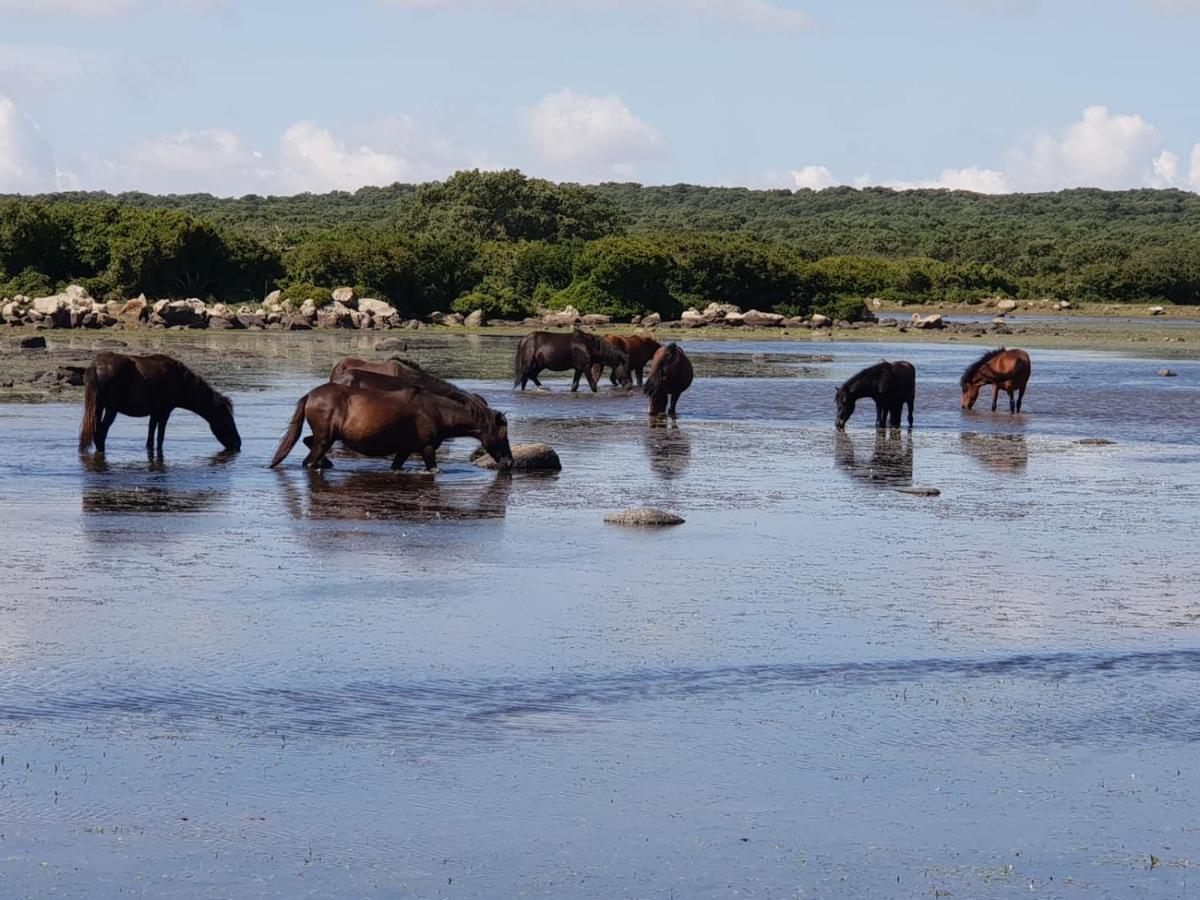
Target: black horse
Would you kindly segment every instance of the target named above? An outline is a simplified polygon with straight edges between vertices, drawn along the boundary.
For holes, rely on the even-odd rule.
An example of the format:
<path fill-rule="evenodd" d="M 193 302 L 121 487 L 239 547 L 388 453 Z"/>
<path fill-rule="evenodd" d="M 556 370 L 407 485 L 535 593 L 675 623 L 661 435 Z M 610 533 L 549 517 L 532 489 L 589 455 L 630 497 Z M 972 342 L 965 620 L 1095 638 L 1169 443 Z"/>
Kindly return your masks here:
<path fill-rule="evenodd" d="M 576 328 L 570 333 L 535 331 L 522 338 L 516 350 L 513 387 L 520 386 L 523 391 L 530 380 L 540 389 L 539 373 L 546 369 L 554 371 L 575 370 L 571 390 L 577 391 L 581 377 L 586 377 L 592 393 L 598 390 L 598 380 L 593 374 L 593 365 L 608 365 L 615 369 L 626 366 L 627 356 L 622 350 L 594 334 Z"/>
<path fill-rule="evenodd" d="M 913 427 L 913 406 L 915 394 L 915 368 L 906 361 L 887 362 L 883 361 L 859 372 L 837 389 L 835 396 L 838 410 L 835 424 L 839 430 L 844 428 L 847 421 L 854 412 L 856 401 L 864 397 L 873 398 L 876 404 L 876 428 L 885 428 L 889 425 L 894 428 L 900 428 L 903 405 L 908 405 L 908 427 Z"/>

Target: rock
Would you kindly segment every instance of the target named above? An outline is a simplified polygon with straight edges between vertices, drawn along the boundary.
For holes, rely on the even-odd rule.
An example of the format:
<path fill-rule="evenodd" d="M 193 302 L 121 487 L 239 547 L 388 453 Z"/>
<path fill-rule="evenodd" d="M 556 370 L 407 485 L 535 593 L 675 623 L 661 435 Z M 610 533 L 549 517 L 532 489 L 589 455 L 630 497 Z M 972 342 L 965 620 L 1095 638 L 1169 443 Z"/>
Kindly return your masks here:
<path fill-rule="evenodd" d="M 335 301 L 330 304 L 319 309 L 316 315 L 316 323 L 318 327 L 326 328 L 353 327 L 352 311 L 340 302 Z"/>
<path fill-rule="evenodd" d="M 282 306 L 280 290 L 274 290 L 267 294 L 263 302 L 263 306 L 275 309 L 279 308 Z"/>
<path fill-rule="evenodd" d="M 407 341 L 400 338 L 387 338 L 376 343 L 374 349 L 379 352 L 398 351 L 403 351 L 407 350 Z"/>
<path fill-rule="evenodd" d="M 745 325 L 752 327 L 778 327 L 782 325 L 785 317 L 780 314 L 763 312 L 752 309 L 744 314 L 743 320 Z"/>
<path fill-rule="evenodd" d="M 48 346 L 45 337 L 40 335 L 29 335 L 18 338 L 14 345 L 23 349 L 44 349 Z"/>
<path fill-rule="evenodd" d="M 784 319 L 781 326 L 788 328 L 795 328 L 804 327 L 808 324 L 808 320 L 802 316 L 792 316 Z"/>
<path fill-rule="evenodd" d="M 316 301 L 309 297 L 302 302 L 298 310 L 298 315 L 307 318 L 310 322 L 315 319 L 318 307 Z"/>
<path fill-rule="evenodd" d="M 1072 308 L 1072 304 L 1068 301 L 1064 300 L 1056 303 L 1056 308 L 1060 310 L 1068 310 Z"/>
<path fill-rule="evenodd" d="M 686 324 L 691 324 L 696 323 L 703 324 L 707 323 L 704 317 L 699 311 L 694 308 L 689 308 L 684 310 L 681 316 L 680 321 Z"/>
<path fill-rule="evenodd" d="M 743 311 L 739 307 L 733 304 L 712 302 L 707 305 L 703 311 L 703 316 L 710 321 L 718 321 L 724 319 L 729 313 L 740 313 Z"/>
<path fill-rule="evenodd" d="M 1001 317 L 996 317 L 992 319 L 992 325 L 999 327 L 1006 327 L 1007 323 L 1005 318 Z"/>
<path fill-rule="evenodd" d="M 364 298 L 357 301 L 357 310 L 378 319 L 388 318 L 397 315 L 397 310 L 389 304 L 383 301 L 372 298 Z"/>
<path fill-rule="evenodd" d="M 911 322 L 912 326 L 919 329 L 942 329 L 946 326 L 944 320 L 941 314 L 933 314 L 922 317 L 919 313 L 914 313 Z"/>
<path fill-rule="evenodd" d="M 917 496 L 930 497 L 940 496 L 941 492 L 940 489 L 933 487 L 911 486 L 897 488 L 896 490 L 901 493 Z"/>
<path fill-rule="evenodd" d="M 479 328 L 486 324 L 485 312 L 481 309 L 476 309 L 466 316 L 463 323 L 467 328 Z"/>
<path fill-rule="evenodd" d="M 360 308 L 357 304 L 357 296 L 353 288 L 347 287 L 341 287 L 332 291 L 332 300 L 350 309 Z"/>
<path fill-rule="evenodd" d="M 878 298 L 872 298 L 868 301 L 874 310 L 878 310 L 882 308 L 883 303 L 882 299 Z"/>
<path fill-rule="evenodd" d="M 310 319 L 302 315 L 296 314 L 286 317 L 282 322 L 285 330 L 290 331 L 298 331 L 311 330 L 312 326 Z"/>
<path fill-rule="evenodd" d="M 210 330 L 220 331 L 223 330 L 240 330 L 246 327 L 242 320 L 235 314 L 228 317 L 210 315 L 207 325 Z"/>
<path fill-rule="evenodd" d="M 899 323 L 897 319 L 884 319 L 880 320 L 877 320 L 875 324 L 880 327 L 891 328 L 898 327 Z"/>
<path fill-rule="evenodd" d="M 739 327 L 745 325 L 745 318 L 744 314 L 740 312 L 728 313 L 721 319 L 724 325 L 732 327 Z"/>
<path fill-rule="evenodd" d="M 420 320 L 414 319 L 410 319 L 404 322 L 403 327 L 410 330 L 417 330 L 422 328 L 423 324 Z"/>
<path fill-rule="evenodd" d="M 1093 438 L 1085 438 L 1077 440 L 1074 443 L 1087 446 L 1107 446 L 1115 444 L 1115 442 L 1109 439 L 1091 437 Z"/>
<path fill-rule="evenodd" d="M 554 312 L 548 312 L 543 315 L 541 319 L 541 324 L 556 326 L 569 326 L 575 324 L 581 317 L 579 311 L 572 306 L 568 306 L 562 310 Z"/>
<path fill-rule="evenodd" d="M 630 320 L 630 323 L 634 325 L 638 325 L 642 323 L 642 316 L 638 315 L 633 315 Z"/>
<path fill-rule="evenodd" d="M 643 527 L 663 527 L 683 524 L 686 520 L 673 513 L 659 508 L 647 507 L 635 507 L 604 515 L 604 522 L 608 524 Z"/>
<path fill-rule="evenodd" d="M 591 326 L 602 326 L 611 324 L 612 320 L 612 316 L 601 314 L 588 314 L 581 316 L 582 325 Z"/>
<path fill-rule="evenodd" d="M 203 302 L 195 298 L 186 300 L 171 301 L 163 307 L 159 314 L 167 326 L 200 327 L 207 323 L 208 311 Z"/>
<path fill-rule="evenodd" d="M 543 443 L 513 445 L 511 448 L 513 456 L 513 471 L 560 471 L 562 467 L 560 459 L 553 448 Z M 498 468 L 495 460 L 480 447 L 471 456 L 471 461 L 480 468 L 491 469 Z"/>
<path fill-rule="evenodd" d="M 119 318 L 128 322 L 143 322 L 148 319 L 150 312 L 150 304 L 143 293 L 136 298 L 128 300 L 122 307 L 119 313 Z"/>
<path fill-rule="evenodd" d="M 67 307 L 65 299 L 62 295 L 54 295 L 45 297 L 35 298 L 32 304 L 33 309 L 43 315 L 52 317 Z"/>
<path fill-rule="evenodd" d="M 1148 308 L 1149 315 L 1156 316 L 1165 315 L 1166 311 L 1164 307 L 1160 306 L 1153 306 Z"/>
<path fill-rule="evenodd" d="M 827 316 L 820 314 L 813 314 L 809 320 L 809 324 L 814 328 L 827 327 L 832 327 L 832 320 Z"/>
<path fill-rule="evenodd" d="M 449 313 L 442 317 L 441 324 L 445 326 L 458 327 L 463 325 L 465 317 L 458 313 Z"/>
<path fill-rule="evenodd" d="M 70 302 L 91 301 L 92 299 L 87 290 L 81 286 L 73 284 L 64 289 L 63 296 Z"/>
<path fill-rule="evenodd" d="M 661 323 L 662 319 L 661 315 L 655 312 L 642 317 L 640 324 L 648 328 L 653 327 Z"/>
<path fill-rule="evenodd" d="M 1018 305 L 1016 301 L 1012 299 L 1007 298 L 997 301 L 996 308 L 1000 313 L 1007 313 L 1016 309 Z"/>
<path fill-rule="evenodd" d="M 1157 375 L 1161 377 L 1175 377 L 1178 375 L 1175 371 L 1168 368 L 1165 368 L 1158 370 Z"/>
<path fill-rule="evenodd" d="M 237 320 L 246 328 L 260 330 L 264 328 L 267 323 L 264 316 L 251 312 L 238 312 Z"/>

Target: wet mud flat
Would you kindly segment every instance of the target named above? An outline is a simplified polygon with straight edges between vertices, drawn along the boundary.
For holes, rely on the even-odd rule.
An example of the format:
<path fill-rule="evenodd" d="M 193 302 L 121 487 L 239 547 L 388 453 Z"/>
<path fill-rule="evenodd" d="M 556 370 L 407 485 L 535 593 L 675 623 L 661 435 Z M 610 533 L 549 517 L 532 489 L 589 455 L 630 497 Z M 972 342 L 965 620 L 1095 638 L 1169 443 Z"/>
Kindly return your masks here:
<path fill-rule="evenodd" d="M 213 379 L 234 395 L 244 451 L 223 457 L 202 422 L 174 417 L 163 461 L 146 461 L 143 423 L 118 419 L 103 462 L 75 453 L 78 403 L 0 404 L 0 526 L 6 581 L 0 600 L 0 873 L 13 896 L 561 896 L 1184 897 L 1196 890 L 1199 854 L 1200 564 L 1193 538 L 1200 517 L 1199 364 L 1176 361 L 1177 379 L 1155 377 L 1161 361 L 1064 350 L 1037 353 L 1024 416 L 958 411 L 956 379 L 974 347 L 689 342 L 700 379 L 684 397 L 677 425 L 650 425 L 642 397 L 621 392 L 511 392 L 504 348 L 483 342 L 414 357 L 482 392 L 510 417 L 514 441 L 547 441 L 561 454 L 561 474 L 501 477 L 468 464 L 469 442 L 451 444 L 436 477 L 344 455 L 325 473 L 265 468 L 295 402 L 342 348 L 235 364 Z M 915 432 L 876 434 L 861 407 L 843 435 L 832 428 L 834 386 L 880 356 L 911 358 L 919 373 Z M 688 523 L 664 532 L 606 527 L 603 513 L 638 504 L 681 512 Z M 899 493 L 912 485 L 938 487 L 937 498 Z"/>

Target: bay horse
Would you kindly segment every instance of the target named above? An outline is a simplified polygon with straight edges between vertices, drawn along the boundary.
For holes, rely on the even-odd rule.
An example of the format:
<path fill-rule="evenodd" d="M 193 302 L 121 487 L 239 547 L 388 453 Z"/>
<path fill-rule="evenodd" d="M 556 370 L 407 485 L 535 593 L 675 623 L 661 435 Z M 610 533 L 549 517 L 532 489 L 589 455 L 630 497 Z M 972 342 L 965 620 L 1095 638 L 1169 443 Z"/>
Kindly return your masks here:
<path fill-rule="evenodd" d="M 423 373 L 423 369 L 415 363 L 395 357 L 382 361 L 371 361 L 355 357 L 346 357 L 339 361 L 332 370 L 329 380 L 332 383 L 337 383 L 341 375 L 350 370 L 355 369 L 396 377 L 413 377 Z"/>
<path fill-rule="evenodd" d="M 329 382 L 352 387 L 380 391 L 390 391 L 417 387 L 462 403 L 488 405 L 481 395 L 465 391 L 450 382 L 428 373 L 413 364 L 408 364 L 398 360 L 390 360 L 384 363 L 369 363 L 353 358 L 347 358 L 334 367 Z M 351 365 L 361 361 L 364 365 Z"/>
<path fill-rule="evenodd" d="M 79 451 L 84 452 L 94 443 L 97 453 L 104 453 L 107 434 L 118 414 L 134 417 L 150 417 L 145 449 L 162 454 L 167 421 L 176 408 L 183 408 L 205 419 L 214 435 L 228 451 L 240 451 L 241 441 L 234 419 L 232 402 L 228 397 L 212 388 L 202 377 L 174 358 L 160 354 L 133 356 L 104 352 L 96 356 L 84 375 L 84 408 L 79 437 Z"/>
<path fill-rule="evenodd" d="M 854 411 L 857 400 L 867 397 L 873 398 L 876 405 L 876 428 L 896 427 L 901 427 L 901 416 L 904 405 L 908 406 L 908 428 L 913 428 L 913 408 L 915 396 L 915 367 L 907 361 L 882 361 L 861 371 L 842 384 L 835 393 L 837 412 L 835 425 L 838 430 L 842 430 Z"/>
<path fill-rule="evenodd" d="M 962 390 L 961 408 L 965 410 L 972 409 L 983 386 L 990 383 L 993 387 L 992 412 L 996 411 L 1000 391 L 1004 390 L 1008 395 L 1011 415 L 1020 412 L 1025 391 L 1031 372 L 1031 359 L 1025 350 L 1001 347 L 983 355 L 965 370 L 960 380 L 960 386 Z"/>
<path fill-rule="evenodd" d="M 625 368 L 615 367 L 610 368 L 610 383 L 628 388 L 631 384 L 630 374 L 636 378 L 637 387 L 643 387 L 644 368 L 662 345 L 650 336 L 636 334 L 628 336 L 609 334 L 602 339 L 625 352 L 627 359 Z M 604 369 L 604 364 L 598 362 L 592 369 L 593 378 L 598 381 Z"/>
<path fill-rule="evenodd" d="M 586 376 L 591 391 L 596 392 L 598 388 L 597 378 L 592 371 L 596 364 L 625 367 L 626 355 L 623 350 L 591 333 L 576 328 L 570 333 L 559 333 L 543 331 L 534 331 L 522 338 L 517 347 L 514 366 L 514 388 L 519 385 L 523 391 L 530 380 L 538 387 L 543 387 L 537 376 L 545 369 L 555 371 L 574 370 L 571 392 L 577 391 L 581 377 Z"/>
<path fill-rule="evenodd" d="M 332 466 L 326 456 L 336 441 L 365 456 L 393 456 L 392 468 L 399 469 L 412 453 L 420 453 L 428 471 L 437 471 L 436 451 L 445 440 L 457 437 L 475 437 L 504 470 L 511 468 L 512 454 L 508 439 L 506 417 L 485 405 L 465 404 L 418 387 L 385 392 L 353 388 L 340 384 L 323 384 L 299 399 L 285 434 L 270 464 L 271 469 L 278 466 L 298 441 L 305 420 L 312 430 L 310 449 L 303 463 L 304 467 L 325 468 Z"/>
<path fill-rule="evenodd" d="M 676 417 L 676 408 L 679 397 L 693 382 L 693 367 L 683 350 L 674 342 L 656 351 L 650 363 L 649 373 L 643 386 L 643 392 L 650 397 L 649 406 L 649 414 L 653 416 L 661 415 L 665 412 L 672 417 Z"/>

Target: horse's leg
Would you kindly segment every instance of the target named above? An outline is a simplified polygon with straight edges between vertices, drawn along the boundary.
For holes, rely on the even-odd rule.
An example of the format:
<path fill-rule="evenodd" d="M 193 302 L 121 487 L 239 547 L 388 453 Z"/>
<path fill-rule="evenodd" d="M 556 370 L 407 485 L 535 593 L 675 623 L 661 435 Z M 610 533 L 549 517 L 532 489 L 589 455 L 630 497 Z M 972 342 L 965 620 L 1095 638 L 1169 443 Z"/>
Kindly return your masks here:
<path fill-rule="evenodd" d="M 159 456 L 163 456 L 163 448 L 165 436 L 165 429 L 171 414 L 170 409 L 158 419 L 157 452 Z"/>
<path fill-rule="evenodd" d="M 306 456 L 302 466 L 309 468 L 329 468 L 333 466 L 325 457 L 332 445 L 333 441 L 329 435 L 318 435 L 314 433 L 310 451 Z"/>
<path fill-rule="evenodd" d="M 403 450 L 396 453 L 393 459 L 391 466 L 392 470 L 400 470 L 411 455 L 411 451 L 405 451 Z"/>
<path fill-rule="evenodd" d="M 877 399 L 875 400 L 876 408 L 876 428 L 878 429 L 885 428 L 887 423 L 887 408 Z"/>
<path fill-rule="evenodd" d="M 638 367 L 634 369 L 634 374 L 636 378 L 636 384 L 639 388 L 643 386 L 643 371 L 642 367 Z"/>
<path fill-rule="evenodd" d="M 1025 391 L 1025 385 L 1022 385 L 1018 390 L 1016 402 L 1016 413 L 1021 413 L 1023 398 Z"/>
<path fill-rule="evenodd" d="M 999 383 L 994 381 L 993 386 L 993 398 L 991 407 L 991 411 L 995 412 L 997 409 L 998 398 L 1000 390 Z"/>
<path fill-rule="evenodd" d="M 542 368 L 534 368 L 528 375 L 529 379 L 532 380 L 536 387 L 540 389 L 543 387 L 538 377 L 538 375 Z"/>
<path fill-rule="evenodd" d="M 148 453 L 152 453 L 153 449 L 154 439 L 157 428 L 158 420 L 156 415 L 152 413 L 149 418 L 148 431 L 146 443 L 146 449 Z"/>
<path fill-rule="evenodd" d="M 670 395 L 669 410 L 668 415 L 672 418 L 677 418 L 676 407 L 680 394 L 676 393 Z"/>
<path fill-rule="evenodd" d="M 107 434 L 113 423 L 117 415 L 116 409 L 112 407 L 104 408 L 103 416 L 98 425 L 94 438 L 95 448 L 97 453 L 104 453 Z"/>
<path fill-rule="evenodd" d="M 576 392 L 578 389 L 580 380 L 583 373 L 580 369 L 575 369 L 571 388 L 571 392 Z M 590 383 L 590 376 L 589 378 L 589 385 Z"/>
<path fill-rule="evenodd" d="M 420 451 L 428 472 L 437 472 L 438 470 L 436 455 L 436 448 L 432 445 L 427 445 Z"/>
<path fill-rule="evenodd" d="M 914 419 L 913 412 L 914 399 L 910 397 L 907 401 L 908 413 L 908 426 L 910 430 L 913 428 L 913 423 Z"/>
<path fill-rule="evenodd" d="M 592 392 L 597 392 L 598 388 L 598 379 L 594 377 L 591 370 L 585 370 L 584 374 L 587 378 L 588 384 Z"/>
<path fill-rule="evenodd" d="M 1010 414 L 1015 414 L 1017 410 L 1017 406 L 1014 392 L 1011 388 L 1007 390 L 1010 408 Z"/>

